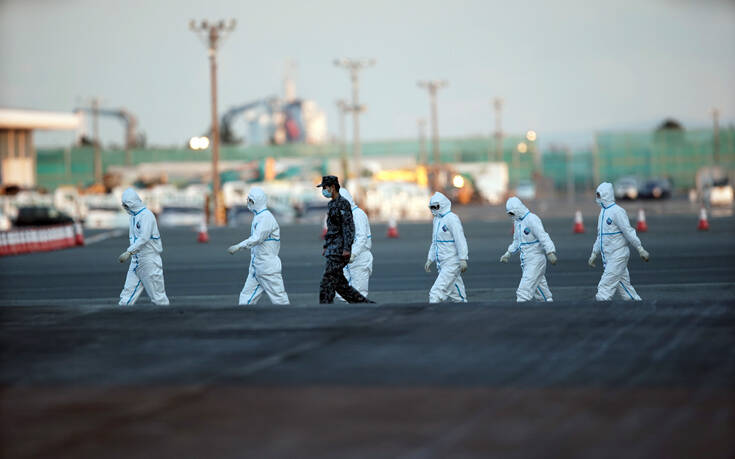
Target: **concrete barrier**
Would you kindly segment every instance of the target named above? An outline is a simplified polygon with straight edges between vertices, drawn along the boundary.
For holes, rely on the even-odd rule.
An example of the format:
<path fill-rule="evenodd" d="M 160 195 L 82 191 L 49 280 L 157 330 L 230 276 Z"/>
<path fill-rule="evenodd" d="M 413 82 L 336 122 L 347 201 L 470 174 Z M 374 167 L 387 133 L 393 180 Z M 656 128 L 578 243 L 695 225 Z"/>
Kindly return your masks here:
<path fill-rule="evenodd" d="M 84 238 L 82 226 L 78 224 L 64 224 L 55 226 L 21 228 L 0 232 L 0 256 L 14 255 L 27 253 L 51 251 L 56 250 L 83 245 Z"/>

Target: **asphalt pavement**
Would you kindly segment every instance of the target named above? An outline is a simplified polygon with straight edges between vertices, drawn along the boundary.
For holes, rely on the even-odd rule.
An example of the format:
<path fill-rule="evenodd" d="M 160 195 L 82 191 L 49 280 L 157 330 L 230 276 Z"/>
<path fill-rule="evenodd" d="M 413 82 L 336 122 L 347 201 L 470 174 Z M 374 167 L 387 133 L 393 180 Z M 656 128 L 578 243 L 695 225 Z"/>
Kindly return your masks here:
<path fill-rule="evenodd" d="M 710 232 L 698 232 L 696 216 L 652 216 L 648 218 L 649 232 L 640 235 L 645 247 L 651 254 L 651 262 L 643 263 L 633 250 L 630 265 L 631 280 L 643 298 L 647 300 L 721 298 L 720 289 L 731 289 L 735 273 L 735 218 L 712 219 Z M 58 304 L 116 304 L 128 266 L 117 263 L 117 257 L 127 246 L 127 235 L 123 234 L 79 249 L 0 258 L 0 303 L 7 305 Z M 242 251 L 231 257 L 226 251 L 227 247 L 248 237 L 249 227 L 210 229 L 210 243 L 198 244 L 194 230 L 162 228 L 163 260 L 167 293 L 173 304 L 235 305 L 247 273 L 250 252 Z M 399 239 L 387 239 L 385 225 L 372 225 L 374 268 L 370 283 L 371 297 L 381 303 L 426 302 L 435 274 L 426 274 L 423 269 L 431 237 L 431 223 L 403 224 L 399 226 Z M 502 302 L 515 300 L 514 292 L 520 277 L 520 266 L 517 256 L 507 265 L 496 262 L 511 241 L 512 223 L 508 222 L 467 222 L 464 227 L 470 250 L 469 270 L 463 275 L 470 301 Z M 558 265 L 547 269 L 547 279 L 556 300 L 579 300 L 593 298 L 602 268 L 590 269 L 586 263 L 596 236 L 589 222 L 586 234 L 572 234 L 572 219 L 551 219 L 544 222 L 556 245 L 559 259 Z M 287 225 L 281 229 L 281 255 L 285 287 L 294 304 L 318 304 L 318 287 L 324 263 L 321 253 L 320 227 L 316 225 Z M 140 304 L 148 302 L 144 294 Z"/>
<path fill-rule="evenodd" d="M 264 298 L 256 307 L 235 306 L 248 265 L 247 253 L 228 256 L 226 247 L 247 237 L 248 228 L 212 229 L 209 244 L 197 244 L 194 231 L 162 229 L 166 287 L 173 306 L 157 307 L 144 300 L 134 307 L 116 307 L 126 268 L 115 261 L 126 245 L 126 234 L 102 240 L 83 248 L 0 259 L 0 345 L 0 457 L 390 457 L 734 457 L 735 446 L 735 217 L 712 219 L 710 232 L 696 231 L 696 216 L 650 216 L 642 241 L 652 257 L 649 264 L 631 256 L 630 276 L 644 302 L 592 302 L 601 270 L 586 267 L 595 231 L 572 235 L 570 219 L 549 219 L 544 222 L 557 247 L 560 262 L 546 272 L 556 302 L 516 305 L 514 291 L 521 274 L 517 258 L 508 266 L 496 261 L 511 241 L 511 221 L 465 223 L 470 251 L 469 269 L 465 276 L 470 304 L 426 304 L 433 277 L 422 270 L 430 238 L 430 223 L 399 226 L 399 239 L 387 239 L 385 226 L 373 225 L 375 267 L 370 292 L 378 305 L 317 305 L 317 290 L 322 268 L 320 229 L 317 225 L 283 226 L 281 235 L 285 285 L 294 305 L 276 308 Z"/>

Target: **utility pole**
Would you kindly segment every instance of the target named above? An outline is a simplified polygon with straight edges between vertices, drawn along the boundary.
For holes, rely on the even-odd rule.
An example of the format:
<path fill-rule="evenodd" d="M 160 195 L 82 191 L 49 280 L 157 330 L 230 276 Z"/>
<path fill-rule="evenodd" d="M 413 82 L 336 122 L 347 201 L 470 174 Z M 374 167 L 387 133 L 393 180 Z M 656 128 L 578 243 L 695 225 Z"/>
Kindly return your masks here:
<path fill-rule="evenodd" d="M 93 167 L 95 184 L 101 184 L 103 177 L 101 155 L 101 149 L 99 133 L 99 99 L 96 97 L 92 99 L 93 129 L 93 138 L 94 146 Z"/>
<path fill-rule="evenodd" d="M 720 155 L 719 117 L 719 111 L 716 107 L 712 110 L 713 124 L 713 151 L 714 161 L 715 165 L 719 165 Z"/>
<path fill-rule="evenodd" d="M 503 98 L 497 97 L 493 100 L 493 104 L 495 111 L 495 160 L 499 162 L 503 161 L 503 154 L 502 147 L 503 139 L 502 122 L 502 118 Z"/>
<path fill-rule="evenodd" d="M 594 182 L 592 186 L 593 191 L 600 183 L 600 168 L 599 151 L 599 147 L 597 133 L 595 133 L 593 143 L 593 176 Z"/>
<path fill-rule="evenodd" d="M 567 198 L 569 203 L 573 203 L 575 199 L 575 186 L 573 166 L 573 157 L 571 149 L 567 145 L 564 148 L 565 153 L 566 171 L 566 176 L 567 182 L 566 186 L 567 190 Z"/>
<path fill-rule="evenodd" d="M 418 127 L 419 141 L 419 164 L 423 166 L 427 166 L 428 162 L 426 147 L 426 120 L 422 118 L 417 120 Z"/>
<path fill-rule="evenodd" d="M 208 50 L 210 65 L 211 105 L 212 127 L 212 178 L 213 188 L 212 192 L 214 211 L 214 221 L 216 225 L 221 226 L 225 224 L 226 217 L 220 189 L 220 179 L 218 170 L 219 154 L 219 129 L 217 113 L 217 50 L 223 39 L 234 30 L 236 23 L 234 19 L 230 19 L 226 24 L 224 19 L 212 24 L 205 20 L 198 24 L 192 19 L 189 24 L 189 28 L 201 38 Z"/>
<path fill-rule="evenodd" d="M 349 111 L 349 105 L 343 100 L 341 99 L 336 101 L 336 105 L 338 110 L 339 122 L 339 147 L 342 166 L 342 175 L 344 178 L 348 177 L 349 172 L 348 165 L 346 147 L 346 136 L 345 127 L 346 115 Z"/>
<path fill-rule="evenodd" d="M 358 200 L 362 199 L 361 192 L 360 179 L 362 172 L 362 160 L 359 123 L 359 115 L 367 108 L 359 103 L 359 72 L 364 69 L 375 65 L 375 59 L 354 59 L 342 58 L 334 60 L 334 65 L 348 70 L 350 74 L 352 89 L 352 105 L 349 109 L 353 115 L 353 155 L 356 183 L 353 188 Z"/>
<path fill-rule="evenodd" d="M 430 81 L 421 81 L 417 82 L 418 86 L 421 88 L 427 89 L 430 99 L 430 104 L 432 131 L 432 146 L 433 158 L 434 180 L 433 186 L 436 191 L 439 187 L 439 180 L 440 156 L 439 143 L 438 120 L 437 100 L 436 99 L 438 90 L 447 86 L 448 84 L 446 80 L 432 80 Z"/>

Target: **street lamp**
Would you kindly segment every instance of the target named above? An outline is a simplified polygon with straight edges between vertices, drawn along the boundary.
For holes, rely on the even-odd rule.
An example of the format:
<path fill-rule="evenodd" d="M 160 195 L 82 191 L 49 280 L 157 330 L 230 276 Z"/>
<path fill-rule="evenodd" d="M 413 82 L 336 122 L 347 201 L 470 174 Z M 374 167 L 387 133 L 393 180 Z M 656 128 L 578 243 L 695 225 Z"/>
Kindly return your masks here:
<path fill-rule="evenodd" d="M 439 142 L 438 123 L 437 94 L 438 90 L 447 86 L 448 82 L 445 80 L 431 80 L 429 81 L 418 81 L 417 83 L 418 87 L 427 89 L 430 99 L 430 104 L 432 131 L 433 168 L 434 170 L 434 181 L 433 186 L 436 191 L 439 187 L 439 171 L 440 157 Z"/>
<path fill-rule="evenodd" d="M 210 65 L 211 103 L 212 129 L 211 135 L 212 139 L 212 173 L 214 216 L 215 225 L 225 225 L 225 215 L 224 204 L 220 195 L 220 179 L 218 170 L 220 137 L 217 113 L 217 50 L 223 39 L 236 28 L 236 22 L 233 18 L 226 22 L 222 20 L 213 23 L 203 20 L 198 24 L 192 19 L 188 26 L 204 43 L 208 50 Z"/>
<path fill-rule="evenodd" d="M 348 108 L 353 113 L 353 156 L 357 180 L 353 190 L 358 200 L 361 200 L 360 178 L 362 171 L 361 165 L 362 161 L 359 125 L 359 114 L 365 110 L 365 106 L 359 104 L 359 74 L 360 70 L 374 66 L 376 62 L 375 59 L 355 59 L 341 58 L 334 60 L 334 65 L 348 70 L 351 79 L 352 87 L 352 106 Z"/>

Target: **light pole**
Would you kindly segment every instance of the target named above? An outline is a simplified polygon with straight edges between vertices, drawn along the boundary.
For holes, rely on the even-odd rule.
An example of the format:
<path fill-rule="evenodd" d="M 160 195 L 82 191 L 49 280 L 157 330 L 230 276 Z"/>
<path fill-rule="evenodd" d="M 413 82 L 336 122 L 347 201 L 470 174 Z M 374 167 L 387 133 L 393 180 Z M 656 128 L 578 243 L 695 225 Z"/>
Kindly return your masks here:
<path fill-rule="evenodd" d="M 564 149 L 565 153 L 567 182 L 566 186 L 567 190 L 567 197 L 569 202 L 573 203 L 575 199 L 575 186 L 573 164 L 573 157 L 571 149 L 567 145 Z"/>
<path fill-rule="evenodd" d="M 493 100 L 493 104 L 495 111 L 495 161 L 503 161 L 502 142 L 503 142 L 502 121 L 502 114 L 503 102 L 504 102 L 502 98 L 497 97 Z"/>
<path fill-rule="evenodd" d="M 103 180 L 103 175 L 101 155 L 101 148 L 99 134 L 99 98 L 96 97 L 92 99 L 93 131 L 94 153 L 93 159 L 94 179 L 96 184 L 101 184 Z"/>
<path fill-rule="evenodd" d="M 426 126 L 426 120 L 422 118 L 417 120 L 419 139 L 419 164 L 423 166 L 427 166 L 428 162 L 426 147 L 426 134 L 425 130 Z"/>
<path fill-rule="evenodd" d="M 349 108 L 353 115 L 353 159 L 355 163 L 355 175 L 357 179 L 354 188 L 354 192 L 359 200 L 361 200 L 361 194 L 360 179 L 362 171 L 361 165 L 362 161 L 360 137 L 359 124 L 359 114 L 365 110 L 365 106 L 360 105 L 359 100 L 359 72 L 363 69 L 371 67 L 375 65 L 375 59 L 354 59 L 343 58 L 334 60 L 334 65 L 348 70 L 350 74 L 352 89 L 352 104 Z"/>
<path fill-rule="evenodd" d="M 349 111 L 349 105 L 343 100 L 341 99 L 336 101 L 336 105 L 338 110 L 339 122 L 339 147 L 342 166 L 342 175 L 345 179 L 349 173 L 347 161 L 346 144 L 345 121 L 346 115 Z"/>
<path fill-rule="evenodd" d="M 719 121 L 719 111 L 716 107 L 712 110 L 713 126 L 713 150 L 714 164 L 719 165 L 720 150 Z"/>
<path fill-rule="evenodd" d="M 236 23 L 234 19 L 230 19 L 226 24 L 224 19 L 212 24 L 205 20 L 198 24 L 192 19 L 189 24 L 190 29 L 200 37 L 207 47 L 210 64 L 211 106 L 212 126 L 212 171 L 214 218 L 215 224 L 219 226 L 225 224 L 225 213 L 220 191 L 220 179 L 218 169 L 220 140 L 217 113 L 217 50 L 223 39 L 234 30 Z"/>
<path fill-rule="evenodd" d="M 438 89 L 445 88 L 448 84 L 446 80 L 433 80 L 429 81 L 421 81 L 417 82 L 418 86 L 421 88 L 427 89 L 430 97 L 430 104 L 432 131 L 432 143 L 434 178 L 433 183 L 435 190 L 439 188 L 439 173 L 440 155 L 439 144 L 438 121 L 438 114 L 436 97 Z"/>

